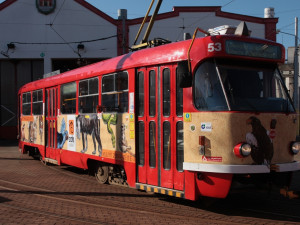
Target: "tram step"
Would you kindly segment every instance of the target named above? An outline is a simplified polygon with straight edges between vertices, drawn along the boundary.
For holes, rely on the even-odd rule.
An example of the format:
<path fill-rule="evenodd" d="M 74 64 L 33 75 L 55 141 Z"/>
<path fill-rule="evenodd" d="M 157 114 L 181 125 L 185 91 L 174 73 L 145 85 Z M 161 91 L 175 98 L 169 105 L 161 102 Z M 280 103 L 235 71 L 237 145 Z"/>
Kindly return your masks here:
<path fill-rule="evenodd" d="M 50 158 L 45 158 L 44 160 L 45 162 L 53 164 L 58 165 L 58 161 Z"/>
<path fill-rule="evenodd" d="M 163 194 L 176 197 L 183 198 L 184 198 L 184 192 L 182 191 L 171 189 L 166 188 L 162 187 L 155 186 L 141 183 L 136 183 L 136 188 L 142 190 L 149 192 L 151 192 Z"/>

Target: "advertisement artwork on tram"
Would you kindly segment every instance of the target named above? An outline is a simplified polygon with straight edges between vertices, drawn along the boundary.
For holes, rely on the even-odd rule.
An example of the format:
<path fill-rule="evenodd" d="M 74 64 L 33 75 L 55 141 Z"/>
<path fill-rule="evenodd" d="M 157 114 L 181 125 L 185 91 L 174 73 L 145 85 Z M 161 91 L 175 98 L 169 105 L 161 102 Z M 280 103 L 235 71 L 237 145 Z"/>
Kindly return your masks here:
<path fill-rule="evenodd" d="M 24 116 L 22 117 L 21 130 L 21 140 L 25 142 L 33 143 L 34 144 L 38 144 L 42 145 L 44 142 L 44 117 L 42 116 Z"/>
<path fill-rule="evenodd" d="M 73 115 L 59 115 L 57 122 L 58 127 L 57 138 L 57 147 L 64 150 L 68 150 L 102 157 L 110 159 L 123 160 L 129 162 L 135 162 L 135 150 L 134 137 L 131 139 L 130 132 L 130 127 L 129 114 L 105 113 L 97 113 L 99 114 Z"/>

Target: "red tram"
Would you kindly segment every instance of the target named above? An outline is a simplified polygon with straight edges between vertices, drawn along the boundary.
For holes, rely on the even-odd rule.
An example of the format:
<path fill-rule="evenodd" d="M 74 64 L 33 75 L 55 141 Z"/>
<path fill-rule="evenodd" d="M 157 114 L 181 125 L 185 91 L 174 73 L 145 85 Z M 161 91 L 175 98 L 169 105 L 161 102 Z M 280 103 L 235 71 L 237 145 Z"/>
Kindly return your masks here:
<path fill-rule="evenodd" d="M 215 35 L 167 44 L 137 51 L 40 80 L 26 84 L 19 91 L 19 121 L 20 139 L 19 146 L 21 153 L 39 154 L 42 161 L 60 165 L 65 164 L 93 171 L 99 183 L 117 183 L 144 190 L 195 200 L 202 196 L 225 198 L 234 184 L 250 184 L 276 182 L 280 181 L 285 186 L 292 172 L 300 169 L 300 164 L 294 160 L 294 155 L 299 152 L 300 143 L 296 142 L 297 118 L 296 113 L 277 66 L 285 60 L 284 49 L 282 45 L 266 40 L 252 38 L 247 35 Z"/>

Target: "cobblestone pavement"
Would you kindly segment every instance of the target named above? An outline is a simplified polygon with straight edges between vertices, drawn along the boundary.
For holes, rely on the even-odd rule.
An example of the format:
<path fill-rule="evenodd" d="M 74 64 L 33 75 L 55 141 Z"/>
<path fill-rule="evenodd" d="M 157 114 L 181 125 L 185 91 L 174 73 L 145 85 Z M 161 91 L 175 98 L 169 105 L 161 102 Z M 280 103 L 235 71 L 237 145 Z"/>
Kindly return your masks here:
<path fill-rule="evenodd" d="M 282 196 L 277 192 L 260 192 L 232 193 L 225 199 L 215 201 L 203 199 L 196 202 L 143 192 L 134 189 L 111 185 L 102 185 L 97 183 L 94 177 L 89 176 L 86 172 L 72 167 L 62 166 L 46 166 L 26 155 L 20 154 L 16 146 L 0 147 L 0 224 L 8 225 L 13 224 L 117 224 L 209 224 L 300 224 L 300 199 L 291 200 Z M 296 172 L 292 185 L 292 189 L 300 191 L 300 173 Z"/>

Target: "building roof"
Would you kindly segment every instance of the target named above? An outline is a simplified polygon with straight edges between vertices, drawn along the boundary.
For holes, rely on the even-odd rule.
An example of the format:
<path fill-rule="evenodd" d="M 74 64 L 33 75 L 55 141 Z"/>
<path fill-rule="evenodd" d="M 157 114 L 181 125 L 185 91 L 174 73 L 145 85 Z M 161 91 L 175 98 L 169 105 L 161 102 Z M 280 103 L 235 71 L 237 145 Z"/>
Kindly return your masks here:
<path fill-rule="evenodd" d="M 110 22 L 116 25 L 116 20 L 111 17 L 100 10 L 87 2 L 84 0 L 74 0 L 74 2 L 76 2 L 89 10 L 94 13 Z M 6 0 L 0 4 L 0 11 L 3 10 L 8 7 L 12 4 L 18 1 L 19 0 Z"/>
<path fill-rule="evenodd" d="M 160 20 L 168 18 L 175 17 L 179 16 L 180 13 L 184 13 L 191 12 L 189 13 L 200 12 L 210 12 L 215 13 L 216 16 L 221 17 L 233 19 L 243 21 L 257 23 L 263 24 L 268 23 L 276 23 L 278 22 L 278 18 L 266 18 L 256 17 L 239 14 L 234 13 L 224 12 L 221 10 L 222 6 L 207 6 L 201 7 L 203 6 L 197 7 L 187 7 L 179 6 L 181 7 L 173 6 L 173 11 L 159 14 L 157 15 L 156 20 Z M 136 18 L 136 19 L 129 20 L 131 24 L 140 24 L 143 18 Z M 150 17 L 147 19 L 150 20 Z"/>

